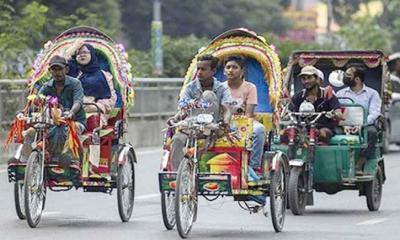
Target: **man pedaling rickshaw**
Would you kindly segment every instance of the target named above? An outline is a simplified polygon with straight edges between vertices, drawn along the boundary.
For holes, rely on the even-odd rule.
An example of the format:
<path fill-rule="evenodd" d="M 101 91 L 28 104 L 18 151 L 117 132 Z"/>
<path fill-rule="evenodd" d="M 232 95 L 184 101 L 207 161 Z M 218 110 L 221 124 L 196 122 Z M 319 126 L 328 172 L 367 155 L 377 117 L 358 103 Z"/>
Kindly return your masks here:
<path fill-rule="evenodd" d="M 227 127 L 230 121 L 231 115 L 228 106 L 232 100 L 231 94 L 229 88 L 213 77 L 216 71 L 219 59 L 211 55 L 203 55 L 198 58 L 197 69 L 197 78 L 190 83 L 181 95 L 179 102 L 190 106 L 187 107 L 194 107 L 202 100 L 211 104 L 206 111 L 213 114 L 214 120 L 218 121 L 222 121 L 222 125 Z M 177 131 L 172 138 L 171 147 L 171 155 L 173 170 L 177 172 L 180 162 L 184 156 L 183 150 L 188 136 Z M 177 114 L 168 120 L 166 124 L 171 124 L 187 117 L 183 111 L 179 110 Z M 221 111 L 223 116 L 221 120 Z"/>
<path fill-rule="evenodd" d="M 53 56 L 49 62 L 49 71 L 52 78 L 39 89 L 38 94 L 46 96 L 56 97 L 58 101 L 66 111 L 64 113 L 65 119 L 70 119 L 75 121 L 75 123 L 77 134 L 81 134 L 85 130 L 86 124 L 86 115 L 83 106 L 83 89 L 81 83 L 78 79 L 65 75 L 68 71 L 68 64 L 66 58 L 59 56 Z M 68 131 L 66 126 L 63 125 L 59 126 L 54 126 L 50 132 L 51 144 L 50 150 L 54 156 L 59 156 L 60 163 L 66 166 L 72 164 L 71 167 L 74 167 L 80 170 L 80 165 L 79 160 L 71 160 L 66 147 L 67 141 Z M 27 161 L 32 149 L 31 145 L 34 141 L 35 134 L 36 132 L 34 128 L 30 128 L 23 132 L 24 140 L 21 152 L 21 159 L 12 159 L 9 161 Z"/>

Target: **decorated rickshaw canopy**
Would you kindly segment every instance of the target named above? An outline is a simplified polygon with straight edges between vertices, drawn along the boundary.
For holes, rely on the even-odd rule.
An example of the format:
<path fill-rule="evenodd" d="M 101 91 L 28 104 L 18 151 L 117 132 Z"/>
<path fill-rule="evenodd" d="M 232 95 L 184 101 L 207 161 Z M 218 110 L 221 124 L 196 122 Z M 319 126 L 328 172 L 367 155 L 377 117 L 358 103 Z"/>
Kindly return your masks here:
<path fill-rule="evenodd" d="M 186 74 L 183 89 L 193 80 L 196 78 L 196 69 L 197 57 L 207 54 L 210 54 L 218 58 L 222 62 L 224 58 L 233 55 L 240 55 L 246 58 L 245 75 L 245 79 L 255 84 L 258 92 L 258 104 L 255 111 L 259 113 L 272 113 L 276 107 L 281 96 L 282 90 L 282 79 L 280 62 L 273 46 L 269 44 L 262 36 L 258 36 L 256 33 L 243 28 L 239 28 L 230 30 L 220 35 L 213 40 L 204 48 L 200 49 L 190 65 Z M 223 72 L 223 66 L 220 65 L 215 76 L 219 81 L 226 81 Z"/>
<path fill-rule="evenodd" d="M 115 43 L 109 36 L 94 28 L 85 26 L 72 28 L 62 33 L 51 41 L 48 41 L 40 51 L 33 63 L 31 73 L 28 79 L 28 85 L 32 90 L 36 83 L 42 84 L 50 79 L 50 75 L 48 71 L 48 61 L 55 55 L 61 55 L 78 40 L 82 40 L 86 43 L 90 44 L 95 48 L 101 68 L 106 71 L 110 72 L 113 76 L 114 86 L 117 92 L 118 99 L 116 104 L 132 104 L 134 95 L 132 82 L 131 67 L 127 60 L 128 56 L 122 44 Z"/>
<path fill-rule="evenodd" d="M 344 70 L 349 66 L 354 65 L 363 67 L 365 74 L 364 84 L 378 91 L 383 98 L 385 103 L 388 103 L 391 95 L 391 85 L 389 79 L 389 74 L 386 63 L 386 58 L 383 52 L 379 50 L 347 50 L 345 51 L 297 51 L 291 54 L 288 66 L 289 73 L 285 76 L 285 86 L 291 88 L 291 84 L 293 83 L 294 91 L 298 91 L 303 88 L 301 82 L 297 76 L 300 72 L 302 67 L 308 65 L 312 65 L 316 67 L 324 73 L 323 85 L 328 85 L 328 75 L 334 70 L 339 69 Z M 334 90 L 338 90 L 341 88 L 337 88 Z"/>
<path fill-rule="evenodd" d="M 365 64 L 365 66 L 369 68 L 373 68 L 377 67 L 382 64 L 385 60 L 384 53 L 379 50 L 355 50 L 351 51 L 298 51 L 293 53 L 291 60 L 293 64 L 298 64 L 302 67 L 308 65 L 314 65 L 321 61 L 328 60 L 332 62 L 334 66 L 339 68 L 343 67 L 352 61 L 359 61 Z"/>

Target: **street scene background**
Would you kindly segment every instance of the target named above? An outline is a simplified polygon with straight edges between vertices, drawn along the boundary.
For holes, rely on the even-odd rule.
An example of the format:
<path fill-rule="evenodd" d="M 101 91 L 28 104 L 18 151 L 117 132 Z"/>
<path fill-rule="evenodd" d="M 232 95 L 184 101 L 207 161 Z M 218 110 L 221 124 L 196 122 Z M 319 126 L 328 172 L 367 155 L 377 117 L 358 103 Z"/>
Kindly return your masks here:
<path fill-rule="evenodd" d="M 200 48 L 224 31 L 238 27 L 248 28 L 262 36 L 276 49 L 283 69 L 287 64 L 291 53 L 296 50 L 325 50 L 380 49 L 388 56 L 400 50 L 400 0 L 356 0 L 352 1 L 332 0 L 201 0 L 101 0 L 88 1 L 66 0 L 53 1 L 47 0 L 0 0 L 0 142 L 4 141 L 6 133 L 17 111 L 24 106 L 26 93 L 25 85 L 34 59 L 47 42 L 70 27 L 84 25 L 95 27 L 109 35 L 114 41 L 124 44 L 131 67 L 136 94 L 135 103 L 129 110 L 129 131 L 128 139 L 138 151 L 135 206 L 132 218 L 129 223 L 121 223 L 118 216 L 116 194 L 84 193 L 80 190 L 60 193 L 48 192 L 45 211 L 39 229 L 30 229 L 24 221 L 18 221 L 14 211 L 13 186 L 7 182 L 6 161 L 15 152 L 13 147 L 1 151 L 0 160 L 0 239 L 178 239 L 177 231 L 166 231 L 162 223 L 157 175 L 161 158 L 162 132 L 167 118 L 174 114 L 178 95 L 189 64 Z M 368 212 L 364 196 L 357 196 L 357 191 L 344 191 L 334 195 L 316 193 L 314 206 L 309 207 L 305 216 L 293 216 L 288 210 L 284 231 L 278 234 L 273 231 L 270 219 L 260 214 L 249 214 L 242 210 L 228 197 L 212 202 L 200 201 L 198 220 L 191 233 L 190 239 L 399 239 L 397 232 L 400 221 L 400 187 L 400 148 L 393 143 L 388 154 L 384 155 L 387 173 L 387 179 L 383 192 L 382 204 L 379 212 Z"/>

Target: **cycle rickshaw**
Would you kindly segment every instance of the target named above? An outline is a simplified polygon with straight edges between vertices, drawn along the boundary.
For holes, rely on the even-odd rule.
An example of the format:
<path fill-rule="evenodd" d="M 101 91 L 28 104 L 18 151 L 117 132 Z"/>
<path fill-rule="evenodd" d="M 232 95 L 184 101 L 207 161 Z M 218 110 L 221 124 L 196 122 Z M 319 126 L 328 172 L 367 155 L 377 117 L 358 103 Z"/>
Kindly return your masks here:
<path fill-rule="evenodd" d="M 375 123 L 378 133 L 378 140 L 374 150 L 374 156 L 367 159 L 363 167 L 364 176 L 357 176 L 355 166 L 361 150 L 367 147 L 368 140 L 367 129 L 367 109 L 351 100 L 339 98 L 343 119 L 338 121 L 336 133 L 327 144 L 318 143 L 316 120 L 327 112 L 315 112 L 313 105 L 309 104 L 311 108 L 307 107 L 307 103 L 303 102 L 299 112 L 286 112 L 287 119 L 281 121 L 282 128 L 288 128 L 287 133 L 288 143 L 283 143 L 277 134 L 271 149 L 285 152 L 289 158 L 290 170 L 288 193 L 288 201 L 291 211 L 296 215 L 303 215 L 307 205 L 313 205 L 313 191 L 322 192 L 333 194 L 343 190 L 358 190 L 360 196 L 366 196 L 367 207 L 371 211 L 377 211 L 380 207 L 383 185 L 385 180 L 384 159 L 383 154 L 385 146 L 385 130 L 388 122 L 386 117 L 391 95 L 389 78 L 383 52 L 375 50 L 369 51 L 299 51 L 292 54 L 288 67 L 288 73 L 285 79 L 285 86 L 289 86 L 287 90 L 291 95 L 303 89 L 300 79 L 297 77 L 302 67 L 309 65 L 315 66 L 324 73 L 323 86 L 331 86 L 336 92 L 344 87 L 341 79 L 347 66 L 355 65 L 365 68 L 365 84 L 378 92 L 382 100 L 381 116 Z"/>
<path fill-rule="evenodd" d="M 187 237 L 197 216 L 198 197 L 203 196 L 206 200 L 211 201 L 219 197 L 232 196 L 234 201 L 237 201 L 242 208 L 251 212 L 257 212 L 264 207 L 258 203 L 252 203 L 253 197 L 269 197 L 272 222 L 276 232 L 282 231 L 285 217 L 288 168 L 288 161 L 285 155 L 279 151 L 273 152 L 269 151 L 269 140 L 265 141 L 265 151 L 262 162 L 262 172 L 263 178 L 257 182 L 251 182 L 247 180 L 248 162 L 252 140 L 252 119 L 242 116 L 234 116 L 231 123 L 237 125 L 239 140 L 235 142 L 229 141 L 226 136 L 221 138 L 213 136 L 212 131 L 219 127 L 212 124 L 212 114 L 201 114 L 196 117 L 188 118 L 178 123 L 175 127 L 187 131 L 189 138 L 185 157 L 182 161 L 177 172 L 173 172 L 169 155 L 170 145 L 173 129 L 169 129 L 165 136 L 164 148 L 165 153 L 161 163 L 161 171 L 159 175 L 159 184 L 161 195 L 162 214 L 165 227 L 170 231 L 176 224 L 179 235 L 183 238 Z M 201 50 L 193 60 L 186 74 L 183 89 L 196 77 L 196 57 L 205 54 L 211 54 L 221 60 L 230 55 L 243 55 L 246 59 L 247 79 L 256 85 L 258 93 L 258 104 L 255 111 L 260 122 L 264 125 L 268 132 L 272 132 L 276 123 L 273 116 L 280 98 L 282 85 L 279 59 L 272 46 L 267 43 L 265 39 L 252 32 L 245 29 L 233 29 L 222 34 L 213 40 L 208 46 Z M 215 76 L 220 82 L 224 80 L 222 67 L 220 65 Z M 197 135 L 208 136 L 198 140 Z"/>
<path fill-rule="evenodd" d="M 125 142 L 124 138 L 127 128 L 127 108 L 133 101 L 133 87 L 131 81 L 130 67 L 127 61 L 127 55 L 122 45 L 116 43 L 105 34 L 91 27 L 75 27 L 66 31 L 47 43 L 37 56 L 33 64 L 33 69 L 27 83 L 29 94 L 27 105 L 23 112 L 23 117 L 15 120 L 9 133 L 7 141 L 21 144 L 23 140 L 22 131 L 30 127 L 36 129 L 35 141 L 32 145 L 32 151 L 26 163 L 20 159 L 21 146 L 15 156 L 18 161 L 9 163 L 8 168 L 8 180 L 14 184 L 15 207 L 19 219 L 26 219 L 30 227 L 34 228 L 39 224 L 45 203 L 47 189 L 54 191 L 65 191 L 75 188 L 81 188 L 85 192 L 101 192 L 110 194 L 116 187 L 120 219 L 125 222 L 130 219 L 134 203 L 135 177 L 134 165 L 136 161 L 135 151 L 131 145 Z M 57 104 L 57 99 L 46 98 L 34 94 L 34 85 L 41 85 L 50 79 L 47 65 L 52 56 L 58 55 L 74 44 L 78 40 L 91 44 L 94 47 L 102 69 L 111 73 L 117 97 L 115 106 L 110 113 L 108 121 L 105 125 L 100 125 L 100 118 L 98 113 L 87 114 L 87 126 L 82 135 L 78 136 L 74 130 L 70 131 L 68 139 L 71 153 L 76 155 L 80 162 L 80 169 L 71 166 L 62 166 L 48 150 L 49 141 L 47 139 L 50 127 L 61 124 L 60 112 L 61 110 Z M 71 130 L 71 122 L 64 122 Z"/>

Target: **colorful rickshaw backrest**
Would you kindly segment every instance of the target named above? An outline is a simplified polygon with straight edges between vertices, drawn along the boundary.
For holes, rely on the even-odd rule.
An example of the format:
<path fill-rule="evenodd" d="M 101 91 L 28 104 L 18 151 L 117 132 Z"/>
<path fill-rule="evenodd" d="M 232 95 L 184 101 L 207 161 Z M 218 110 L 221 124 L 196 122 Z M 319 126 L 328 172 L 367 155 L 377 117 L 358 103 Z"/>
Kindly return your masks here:
<path fill-rule="evenodd" d="M 182 92 L 188 84 L 196 78 L 196 69 L 197 57 L 202 55 L 209 54 L 219 58 L 220 62 L 225 58 L 232 55 L 240 55 L 246 57 L 245 70 L 245 79 L 255 84 L 257 88 L 258 98 L 258 104 L 255 110 L 260 121 L 270 130 L 271 128 L 272 114 L 277 108 L 282 92 L 282 79 L 280 62 L 273 46 L 269 45 L 263 37 L 257 35 L 256 33 L 243 28 L 239 28 L 230 30 L 220 35 L 213 40 L 204 49 L 200 49 L 198 53 L 194 58 L 191 63 L 185 77 L 185 81 L 181 91 Z M 215 77 L 221 82 L 225 81 L 222 64 L 220 64 L 217 70 Z"/>
<path fill-rule="evenodd" d="M 48 63 L 51 57 L 55 55 L 61 55 L 78 39 L 90 44 L 96 49 L 96 53 L 98 57 L 99 63 L 102 69 L 109 72 L 113 75 L 114 87 L 117 93 L 117 101 L 116 106 L 117 108 L 128 105 L 133 103 L 134 94 L 132 80 L 131 82 L 132 77 L 130 69 L 131 67 L 127 60 L 128 57 L 123 45 L 115 43 L 110 37 L 96 29 L 91 27 L 81 26 L 83 27 L 74 27 L 62 33 L 53 40 L 46 43 L 37 56 L 33 64 L 31 73 L 28 79 L 28 87 L 32 90 L 36 84 L 42 84 L 50 79 L 50 75 L 48 71 Z"/>
<path fill-rule="evenodd" d="M 293 53 L 288 64 L 288 74 L 285 76 L 284 85 L 288 87 L 291 94 L 300 90 L 303 89 L 300 79 L 297 77 L 301 70 L 301 68 L 307 65 L 311 65 L 316 67 L 324 73 L 324 80 L 322 84 L 324 86 L 329 84 L 328 79 L 330 72 L 337 69 L 345 70 L 348 66 L 353 65 L 359 66 L 365 68 L 365 84 L 370 87 L 378 91 L 378 92 L 383 99 L 385 104 L 390 103 L 391 89 L 391 85 L 389 79 L 389 74 L 383 52 L 376 50 L 361 50 L 357 51 L 298 51 Z M 341 89 L 332 86 L 335 91 Z"/>

